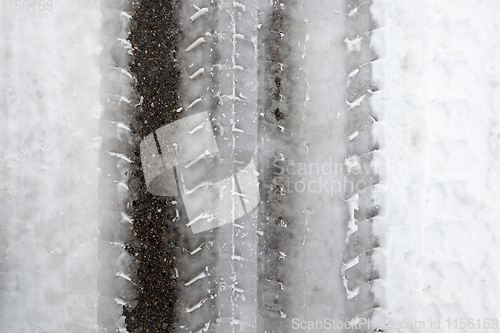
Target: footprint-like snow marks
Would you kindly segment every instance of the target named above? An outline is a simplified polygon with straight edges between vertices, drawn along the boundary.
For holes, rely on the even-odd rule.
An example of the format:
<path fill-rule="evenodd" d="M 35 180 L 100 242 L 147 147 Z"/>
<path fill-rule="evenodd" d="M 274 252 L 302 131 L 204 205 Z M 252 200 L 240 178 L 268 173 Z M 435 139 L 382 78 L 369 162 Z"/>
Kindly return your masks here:
<path fill-rule="evenodd" d="M 195 234 L 204 231 L 232 222 L 246 214 L 258 205 L 259 199 L 258 182 L 255 164 L 251 155 L 249 161 L 240 161 L 234 158 L 233 165 L 221 162 L 217 155 L 219 151 L 207 112 L 202 112 L 176 121 L 160 128 L 146 137 L 141 144 L 141 157 L 144 174 L 148 190 L 153 194 L 163 196 L 182 196 L 189 220 L 188 225 Z M 230 172 L 230 176 L 218 181 L 202 176 L 205 174 L 210 175 L 214 169 L 227 168 L 238 172 Z M 245 164 L 243 169 L 238 167 Z M 225 173 L 225 169 L 220 172 Z"/>

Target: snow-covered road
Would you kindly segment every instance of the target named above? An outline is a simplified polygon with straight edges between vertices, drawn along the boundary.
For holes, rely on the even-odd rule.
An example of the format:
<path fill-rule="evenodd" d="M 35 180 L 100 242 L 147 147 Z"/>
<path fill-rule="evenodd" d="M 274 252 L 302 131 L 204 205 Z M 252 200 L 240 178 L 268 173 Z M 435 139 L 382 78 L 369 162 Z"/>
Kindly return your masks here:
<path fill-rule="evenodd" d="M 500 41 L 500 0 L 421 1 L 397 0 L 180 1 L 96 2 L 75 0 L 38 3 L 9 1 L 0 3 L 0 302 L 0 332 L 104 332 L 137 330 L 193 332 L 308 332 L 333 330 L 331 322 L 354 325 L 362 332 L 459 332 L 463 321 L 470 332 L 496 332 L 500 327 L 499 209 L 500 191 L 498 60 Z"/>

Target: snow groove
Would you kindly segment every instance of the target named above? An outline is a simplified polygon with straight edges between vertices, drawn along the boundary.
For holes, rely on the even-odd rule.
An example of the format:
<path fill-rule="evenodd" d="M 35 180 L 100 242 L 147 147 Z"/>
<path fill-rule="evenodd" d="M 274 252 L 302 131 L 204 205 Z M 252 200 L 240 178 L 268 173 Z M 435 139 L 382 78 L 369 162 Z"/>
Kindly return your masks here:
<path fill-rule="evenodd" d="M 192 225 L 198 221 L 211 218 L 209 214 L 202 214 L 198 217 L 184 223 L 189 229 L 184 232 L 183 247 L 186 249 L 179 258 L 179 280 L 183 283 L 179 288 L 179 297 L 180 301 L 176 308 L 178 318 L 175 331 L 184 332 L 202 332 L 214 328 L 217 322 L 218 315 L 217 300 L 220 287 L 213 273 L 218 256 L 217 229 L 197 234 L 193 234 L 190 229 Z M 210 63 L 214 40 L 213 24 L 216 8 L 214 4 L 209 1 L 183 1 L 180 13 L 181 37 L 178 47 L 181 75 L 179 99 L 181 109 L 178 113 L 180 118 L 185 118 L 211 109 L 212 94 L 209 88 L 214 85 Z M 203 182 L 194 186 L 193 191 L 203 186 Z M 210 119 L 209 127 L 213 127 Z M 191 163 L 184 167 L 189 168 Z M 192 163 L 197 163 L 195 158 Z"/>
<path fill-rule="evenodd" d="M 107 24 L 118 26 L 119 37 L 112 41 L 113 36 L 105 35 L 103 44 L 105 48 L 101 57 L 101 66 L 110 70 L 101 70 L 108 75 L 103 75 L 101 82 L 101 100 L 105 109 L 101 119 L 100 130 L 102 150 L 100 156 L 100 167 L 101 171 L 99 182 L 100 196 L 99 218 L 100 222 L 98 243 L 99 247 L 98 262 L 103 269 L 99 271 L 99 278 L 101 291 L 97 301 L 98 307 L 98 319 L 100 328 L 110 330 L 117 328 L 124 329 L 124 319 L 121 314 L 122 307 L 133 303 L 135 296 L 133 288 L 134 283 L 129 276 L 132 266 L 131 259 L 126 250 L 126 244 L 133 220 L 128 216 L 129 197 L 128 186 L 130 171 L 131 140 L 128 127 L 122 123 L 130 123 L 131 106 L 128 102 L 131 94 L 129 82 L 118 75 L 110 75 L 110 71 L 117 67 L 127 68 L 128 64 L 127 50 L 119 38 L 125 36 L 129 20 L 119 14 L 121 10 L 114 8 L 104 8 L 103 13 Z"/>
<path fill-rule="evenodd" d="M 346 158 L 345 162 L 347 185 L 345 191 L 345 199 L 349 206 L 349 216 L 346 246 L 343 255 L 344 266 L 343 271 L 344 286 L 347 294 L 346 313 L 346 318 L 371 318 L 376 305 L 372 291 L 374 280 L 378 278 L 371 258 L 378 245 L 372 230 L 373 217 L 377 215 L 378 207 L 374 201 L 372 193 L 376 189 L 379 179 L 372 166 L 373 152 L 379 149 L 371 134 L 372 126 L 376 121 L 371 110 L 370 101 L 371 96 L 377 89 L 372 80 L 372 63 L 377 58 L 370 45 L 371 33 L 375 28 L 370 12 L 371 1 L 357 0 L 347 0 L 346 5 L 346 36 L 344 40 L 348 55 L 346 59 L 346 72 L 350 73 L 347 77 L 346 85 L 347 93 L 346 103 L 348 107 L 345 129 L 346 145 Z"/>
<path fill-rule="evenodd" d="M 179 260 L 179 274 L 181 281 L 185 281 L 179 292 L 181 302 L 188 311 L 179 309 L 178 328 L 183 331 L 210 330 L 217 332 L 255 331 L 256 321 L 256 240 L 255 213 L 247 214 L 257 203 L 249 185 L 256 175 L 252 168 L 256 144 L 255 122 L 256 118 L 257 51 L 255 26 L 258 18 L 256 4 L 252 2 L 205 1 L 199 2 L 184 1 L 182 9 L 182 39 L 179 46 L 181 74 L 180 103 L 179 115 L 182 119 L 208 110 L 209 124 L 213 127 L 219 163 L 206 174 L 207 179 L 213 178 L 215 182 L 197 180 L 185 189 L 186 194 L 208 190 L 217 180 L 227 179 L 227 195 L 231 196 L 232 208 L 223 214 L 232 222 L 196 235 L 188 235 L 186 241 L 194 257 L 183 255 Z M 191 175 L 213 159 L 212 155 L 202 155 L 184 167 L 194 169 Z M 194 228 L 202 219 L 213 224 L 211 214 L 202 214 L 187 225 Z M 180 172 L 180 179 L 183 184 L 188 180 Z M 237 175 L 228 178 L 229 173 Z M 245 214 L 240 219 L 242 209 Z M 208 273 L 198 273 L 203 269 Z M 185 200 L 186 209 L 189 203 Z M 201 254 L 203 259 L 196 257 Z"/>

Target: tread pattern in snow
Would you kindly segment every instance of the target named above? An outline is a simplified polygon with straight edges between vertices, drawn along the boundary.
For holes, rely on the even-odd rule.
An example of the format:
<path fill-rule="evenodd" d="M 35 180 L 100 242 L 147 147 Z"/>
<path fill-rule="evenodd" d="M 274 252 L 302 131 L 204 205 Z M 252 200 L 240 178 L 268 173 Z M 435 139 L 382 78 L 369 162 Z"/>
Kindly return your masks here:
<path fill-rule="evenodd" d="M 345 41 L 348 54 L 346 59 L 347 83 L 347 104 L 348 108 L 345 132 L 346 139 L 346 173 L 347 183 L 354 186 L 347 186 L 345 196 L 350 209 L 348 242 L 343 255 L 343 261 L 345 266 L 344 277 L 344 284 L 349 298 L 346 304 L 346 318 L 371 318 L 376 304 L 371 290 L 374 280 L 378 278 L 378 274 L 375 270 L 371 259 L 374 249 L 378 248 L 378 243 L 374 236 L 372 228 L 372 218 L 377 215 L 378 209 L 373 200 L 372 192 L 379 179 L 372 169 L 372 153 L 379 148 L 374 141 L 371 132 L 372 125 L 376 120 L 373 115 L 370 105 L 371 94 L 378 89 L 372 81 L 371 64 L 377 58 L 370 46 L 370 36 L 375 27 L 370 14 L 371 1 L 349 0 L 346 4 L 346 37 Z"/>

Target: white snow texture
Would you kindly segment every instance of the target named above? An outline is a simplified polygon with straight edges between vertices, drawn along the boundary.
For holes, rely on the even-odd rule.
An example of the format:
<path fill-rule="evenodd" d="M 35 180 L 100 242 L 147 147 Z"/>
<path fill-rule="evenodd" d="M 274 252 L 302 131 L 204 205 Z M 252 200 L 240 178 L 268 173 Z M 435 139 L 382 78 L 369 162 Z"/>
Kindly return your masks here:
<path fill-rule="evenodd" d="M 499 101 L 500 1 L 450 0 L 435 1 L 375 0 L 371 9 L 378 26 L 371 43 L 380 57 L 373 64 L 374 79 L 380 89 L 371 100 L 378 122 L 374 127 L 374 135 L 381 145 L 374 163 L 382 179 L 377 197 L 382 212 L 376 219 L 375 231 L 382 241 L 376 264 L 382 277 L 376 285 L 375 294 L 380 306 L 374 319 L 382 323 L 388 323 L 387 332 L 447 332 L 460 331 L 460 319 L 469 324 L 467 332 L 497 331 L 480 325 L 500 315 L 500 293 L 499 218 L 499 110 Z M 425 322 L 425 328 L 409 328 L 416 320 Z M 441 319 L 441 329 L 431 329 L 430 322 Z"/>
<path fill-rule="evenodd" d="M 54 2 L 51 10 L 17 11 L 5 2 L 0 8 L 0 116 L 2 127 L 0 137 L 0 331 L 8 332 L 97 332 L 97 244 L 98 228 L 97 191 L 99 142 L 98 138 L 99 118 L 102 107 L 99 101 L 100 72 L 99 68 L 101 13 L 99 2 L 76 1 Z"/>

